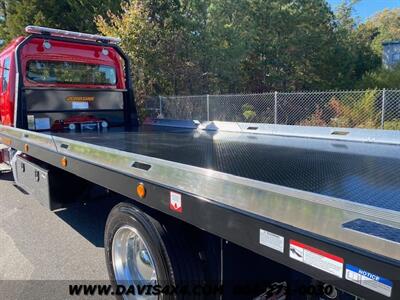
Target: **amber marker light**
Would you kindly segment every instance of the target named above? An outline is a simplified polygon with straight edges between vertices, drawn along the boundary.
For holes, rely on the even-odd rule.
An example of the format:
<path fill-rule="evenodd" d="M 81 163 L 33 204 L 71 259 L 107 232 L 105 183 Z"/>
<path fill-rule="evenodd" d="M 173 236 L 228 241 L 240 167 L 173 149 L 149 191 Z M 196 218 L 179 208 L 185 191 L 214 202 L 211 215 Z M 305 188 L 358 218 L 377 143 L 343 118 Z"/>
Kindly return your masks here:
<path fill-rule="evenodd" d="M 29 152 L 29 145 L 28 144 L 24 144 L 24 152 Z"/>
<path fill-rule="evenodd" d="M 137 194 L 140 198 L 144 198 L 146 194 L 146 190 L 144 185 L 143 183 L 139 183 L 137 186 L 136 190 Z"/>
<path fill-rule="evenodd" d="M 61 158 L 60 162 L 62 167 L 65 167 L 63 168 L 67 167 L 68 163 L 68 161 L 66 157 L 62 157 L 64 158 Z"/>
<path fill-rule="evenodd" d="M 6 145 L 9 146 L 11 146 L 12 142 L 11 143 L 11 139 L 2 137 L 1 139 L 0 137 L 0 142 L 1 142 Z"/>

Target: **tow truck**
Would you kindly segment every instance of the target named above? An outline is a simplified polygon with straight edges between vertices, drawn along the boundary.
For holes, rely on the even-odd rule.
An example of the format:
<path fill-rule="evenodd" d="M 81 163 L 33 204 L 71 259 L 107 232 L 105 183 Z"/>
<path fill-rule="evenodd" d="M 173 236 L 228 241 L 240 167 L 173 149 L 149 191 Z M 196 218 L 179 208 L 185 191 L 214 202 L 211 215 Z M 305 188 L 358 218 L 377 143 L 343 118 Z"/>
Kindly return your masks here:
<path fill-rule="evenodd" d="M 119 40 L 115 38 L 28 25 L 27 35 L 13 40 L 1 53 L 0 136 L 3 169 L 11 169 L 17 186 L 32 194 L 49 210 L 64 209 L 86 190 L 98 189 L 121 200 L 109 213 L 104 234 L 106 263 L 113 286 L 143 284 L 180 287 L 185 284 L 198 284 L 202 287 L 194 298 L 247 299 L 400 299 L 400 131 L 347 128 L 331 128 L 210 121 L 202 122 L 187 120 L 155 120 L 139 125 L 134 97 L 129 60 L 118 45 Z M 152 296 L 166 299 L 192 298 L 188 294 L 172 293 Z M 218 293 L 204 293 L 213 283 L 222 286 Z M 136 294 L 120 295 L 124 299 L 140 297 Z M 88 121 L 92 120 L 98 126 L 83 126 Z M 58 126 L 69 123 L 75 126 Z"/>

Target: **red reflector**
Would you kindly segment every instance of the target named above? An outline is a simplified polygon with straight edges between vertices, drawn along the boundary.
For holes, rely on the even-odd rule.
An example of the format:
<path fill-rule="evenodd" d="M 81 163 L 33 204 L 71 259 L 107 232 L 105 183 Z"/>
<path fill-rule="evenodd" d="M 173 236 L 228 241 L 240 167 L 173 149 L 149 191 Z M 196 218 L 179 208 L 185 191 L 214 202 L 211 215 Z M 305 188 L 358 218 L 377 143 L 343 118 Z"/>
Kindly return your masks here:
<path fill-rule="evenodd" d="M 181 194 L 173 192 L 170 192 L 170 206 L 169 204 L 170 209 L 177 212 L 182 213 L 182 203 Z"/>

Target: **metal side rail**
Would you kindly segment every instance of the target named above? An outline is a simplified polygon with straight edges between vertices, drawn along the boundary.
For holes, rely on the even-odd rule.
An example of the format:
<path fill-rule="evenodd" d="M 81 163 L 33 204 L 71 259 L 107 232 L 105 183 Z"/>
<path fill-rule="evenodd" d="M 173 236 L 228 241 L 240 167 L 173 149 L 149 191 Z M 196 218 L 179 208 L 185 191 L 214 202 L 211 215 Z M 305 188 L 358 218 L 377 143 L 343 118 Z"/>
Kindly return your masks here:
<path fill-rule="evenodd" d="M 272 135 L 294 137 L 301 137 L 311 139 L 321 139 L 343 141 L 354 141 L 366 143 L 376 143 L 400 145 L 400 130 L 385 130 L 375 129 L 353 128 L 329 127 L 306 126 L 286 125 L 259 123 L 227 122 L 228 121 L 205 121 L 203 122 L 188 120 L 158 119 L 148 119 L 144 124 L 157 126 L 185 128 L 200 129 L 206 131 L 216 131 L 227 132 L 246 133 L 264 135 Z"/>
<path fill-rule="evenodd" d="M 272 135 L 286 136 L 301 137 L 319 139 L 339 140 L 344 141 L 354 141 L 370 143 L 380 143 L 400 145 L 400 131 L 396 130 L 384 130 L 374 129 L 352 128 L 328 127 L 307 126 L 285 125 L 272 124 L 254 123 L 226 122 L 216 121 L 211 122 L 204 122 L 199 127 L 205 130 L 212 130 L 261 134 Z"/>
<path fill-rule="evenodd" d="M 400 299 L 400 212 L 388 209 L 383 209 L 309 192 L 263 182 L 206 169 L 76 141 L 70 139 L 1 126 L 0 133 L 3 142 L 36 158 L 59 167 L 61 158 L 66 158 L 68 162 L 65 170 L 173 216 L 242 246 L 259 254 L 323 281 L 330 281 L 338 287 L 362 297 L 378 299 Z M 386 280 L 377 283 L 381 288 L 374 288 L 357 279 L 359 274 L 370 274 Z M 180 194 L 182 212 L 177 212 L 170 209 L 171 191 Z M 136 196 L 135 189 L 138 182 L 145 182 L 148 192 L 146 198 L 142 199 Z"/>

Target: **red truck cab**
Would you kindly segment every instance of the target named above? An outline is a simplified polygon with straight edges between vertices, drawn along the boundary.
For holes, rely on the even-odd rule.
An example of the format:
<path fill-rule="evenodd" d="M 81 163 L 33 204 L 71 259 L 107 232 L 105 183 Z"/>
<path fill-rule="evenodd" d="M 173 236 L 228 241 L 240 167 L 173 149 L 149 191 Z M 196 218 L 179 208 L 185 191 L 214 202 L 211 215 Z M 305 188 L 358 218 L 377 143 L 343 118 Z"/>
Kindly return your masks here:
<path fill-rule="evenodd" d="M 118 46 L 119 39 L 108 37 L 35 26 L 26 26 L 27 36 L 21 36 L 13 40 L 0 54 L 0 125 L 4 125 L 37 131 L 84 130 L 103 130 L 110 127 L 137 125 L 137 115 L 133 97 L 133 91 L 130 76 L 129 60 Z M 0 140 L 0 164 L 7 159 L 7 145 L 2 145 Z"/>
<path fill-rule="evenodd" d="M 0 89 L 0 124 L 7 125 L 13 125 L 14 119 L 15 77 L 16 72 L 15 63 L 15 50 L 18 45 L 24 40 L 24 37 L 18 37 L 11 42 L 0 54 L 0 70 L 1 74 Z"/>
<path fill-rule="evenodd" d="M 117 126 L 129 124 L 136 120 L 136 110 L 133 104 L 133 95 L 130 78 L 128 60 L 117 45 L 118 39 L 113 38 L 67 31 L 35 26 L 27 26 L 26 31 L 29 35 L 16 38 L 0 53 L 1 82 L 0 89 L 0 124 L 33 130 L 50 130 L 53 124 L 71 120 L 83 120 L 88 121 L 92 116 L 96 120 L 105 120 L 111 126 Z"/>

